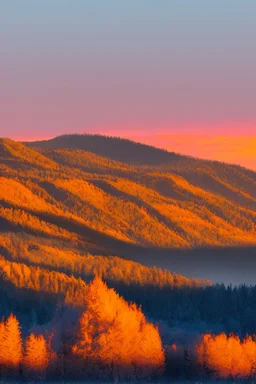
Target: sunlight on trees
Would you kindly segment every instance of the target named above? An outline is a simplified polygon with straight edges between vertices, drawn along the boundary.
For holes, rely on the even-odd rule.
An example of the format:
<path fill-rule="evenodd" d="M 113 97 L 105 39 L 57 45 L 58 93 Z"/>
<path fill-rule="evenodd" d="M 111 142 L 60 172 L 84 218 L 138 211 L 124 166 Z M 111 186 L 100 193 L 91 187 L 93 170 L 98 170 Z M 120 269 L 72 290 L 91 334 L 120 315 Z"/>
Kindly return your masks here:
<path fill-rule="evenodd" d="M 42 378 L 46 373 L 49 363 L 50 355 L 47 349 L 47 344 L 45 339 L 43 335 L 35 336 L 32 332 L 25 341 L 25 348 L 23 362 L 24 370 L 26 375 L 28 376 L 32 375 L 33 377 L 35 374 Z"/>
<path fill-rule="evenodd" d="M 201 369 L 206 373 L 222 378 L 239 378 L 246 379 L 244 378 L 254 377 L 256 366 L 256 342 L 251 337 L 247 336 L 244 340 L 240 340 L 238 336 L 232 334 L 228 336 L 223 333 L 216 336 L 208 334 L 203 335 L 201 343 L 197 346 L 198 358 L 198 363 Z"/>
<path fill-rule="evenodd" d="M 92 375 L 99 377 L 120 377 L 118 378 L 148 377 L 162 373 L 164 365 L 164 356 L 160 337 L 156 328 L 151 324 L 146 321 L 145 317 L 137 306 L 133 304 L 129 305 L 112 289 L 108 289 L 105 283 L 99 278 L 95 278 L 88 288 L 86 298 L 86 308 L 79 320 L 79 325 L 77 333 L 77 341 L 72 350 L 74 355 L 80 357 L 80 364 L 85 367 Z"/>
<path fill-rule="evenodd" d="M 6 371 L 14 375 L 18 375 L 19 367 L 21 361 L 22 355 L 22 343 L 20 327 L 19 323 L 16 317 L 11 314 L 6 321 L 2 321 L 0 324 L 0 368 L 2 373 Z"/>

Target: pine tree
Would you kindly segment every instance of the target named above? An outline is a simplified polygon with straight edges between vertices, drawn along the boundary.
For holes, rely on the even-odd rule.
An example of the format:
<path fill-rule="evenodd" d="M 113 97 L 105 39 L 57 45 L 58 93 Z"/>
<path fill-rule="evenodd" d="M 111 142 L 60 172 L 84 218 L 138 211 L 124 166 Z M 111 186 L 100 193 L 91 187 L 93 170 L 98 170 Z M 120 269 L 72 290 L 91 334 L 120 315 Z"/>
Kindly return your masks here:
<path fill-rule="evenodd" d="M 3 372 L 11 374 L 18 374 L 19 369 L 22 356 L 22 341 L 19 322 L 15 316 L 12 313 L 8 318 L 5 323 L 1 323 L 0 330 L 0 363 Z"/>
<path fill-rule="evenodd" d="M 0 324 L 0 373 L 2 373 L 4 372 L 5 362 L 5 358 L 4 354 L 5 350 L 5 339 L 4 341 L 5 333 L 5 324 L 3 320 Z"/>

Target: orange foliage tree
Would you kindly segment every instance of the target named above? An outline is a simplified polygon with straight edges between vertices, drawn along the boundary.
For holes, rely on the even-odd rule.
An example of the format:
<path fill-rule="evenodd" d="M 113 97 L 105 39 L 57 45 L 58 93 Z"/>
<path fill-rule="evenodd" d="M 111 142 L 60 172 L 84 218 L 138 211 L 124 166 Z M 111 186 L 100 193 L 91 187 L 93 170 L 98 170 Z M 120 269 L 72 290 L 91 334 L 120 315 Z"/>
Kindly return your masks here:
<path fill-rule="evenodd" d="M 14 374 L 14 375 L 18 373 L 21 360 L 22 356 L 22 341 L 19 322 L 15 316 L 11 314 L 4 323 L 4 321 L 0 323 L 0 366 L 2 372 L 6 372 L 10 374 Z"/>
<path fill-rule="evenodd" d="M 222 333 L 216 336 L 209 334 L 205 334 L 197 348 L 199 366 L 205 371 L 211 372 L 214 376 L 222 378 L 247 378 L 255 376 L 256 362 L 256 342 L 249 336 L 242 341 L 240 340 L 238 336 L 232 334 L 228 336 L 224 333 Z"/>
<path fill-rule="evenodd" d="M 37 375 L 42 377 L 46 374 L 50 361 L 50 354 L 48 351 L 47 343 L 43 335 L 35 336 L 32 332 L 27 338 L 25 342 L 25 349 L 23 361 L 24 368 L 27 375 L 33 375 L 31 376 Z"/>
<path fill-rule="evenodd" d="M 164 355 L 159 334 L 157 328 L 152 324 L 147 322 L 145 317 L 139 308 L 133 304 L 130 305 L 116 293 L 113 289 L 109 289 L 106 285 L 100 278 L 96 277 L 87 289 L 86 302 L 86 309 L 82 314 L 80 318 L 76 337 L 77 341 L 72 350 L 74 356 L 78 358 L 82 367 L 87 373 L 101 378 L 108 377 L 112 377 L 116 379 L 139 377 L 148 377 L 161 373 L 164 367 Z"/>

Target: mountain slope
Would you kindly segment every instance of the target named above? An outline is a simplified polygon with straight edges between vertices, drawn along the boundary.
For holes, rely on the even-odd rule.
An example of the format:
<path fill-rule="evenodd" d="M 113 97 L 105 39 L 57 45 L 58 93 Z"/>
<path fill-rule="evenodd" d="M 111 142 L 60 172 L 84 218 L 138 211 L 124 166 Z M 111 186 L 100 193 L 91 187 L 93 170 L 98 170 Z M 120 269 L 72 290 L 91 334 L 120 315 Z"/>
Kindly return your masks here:
<path fill-rule="evenodd" d="M 56 248 L 68 247 L 69 239 L 73 244 L 72 250 L 78 249 L 83 254 L 87 252 L 94 255 L 113 255 L 141 262 L 148 265 L 169 266 L 168 260 L 172 260 L 171 268 L 177 271 L 183 271 L 180 266 L 181 255 L 174 259 L 171 255 L 180 250 L 207 249 L 215 247 L 241 247 L 254 246 L 256 242 L 256 174 L 249 170 L 233 165 L 208 161 L 177 155 L 131 142 L 97 136 L 71 136 L 70 143 L 67 135 L 48 142 L 30 143 L 26 145 L 8 140 L 2 140 L 0 176 L 0 227 L 2 234 L 11 233 L 15 242 L 20 242 L 21 233 L 33 236 L 36 248 L 43 237 L 47 240 L 46 245 L 56 242 Z M 132 148 L 142 153 L 142 165 L 137 165 L 138 161 L 121 162 L 111 145 L 114 143 L 122 148 L 127 146 L 125 154 Z M 110 148 L 108 158 L 93 152 L 103 143 Z M 185 268 L 189 276 L 208 277 L 203 271 Z M 13 254 L 13 247 L 2 247 L 6 255 Z M 89 151 L 74 146 L 78 143 L 81 148 L 86 141 Z M 88 137 L 93 139 L 93 146 L 89 145 Z M 94 143 L 99 140 L 98 147 Z"/>
<path fill-rule="evenodd" d="M 18 142 L 8 139 L 0 139 L 0 160 L 2 165 L 3 163 L 12 169 L 17 171 L 21 168 L 23 170 L 30 167 L 37 168 L 46 169 L 50 168 L 51 169 L 55 169 L 59 166 L 51 160 L 36 151 L 25 146 Z"/>
<path fill-rule="evenodd" d="M 76 201 L 72 208 L 74 214 L 85 217 L 89 225 L 103 232 L 133 243 L 145 246 L 155 246 L 165 248 L 185 248 L 205 246 L 255 244 L 256 238 L 256 187 L 256 174 L 249 170 L 233 165 L 196 159 L 171 153 L 125 140 L 89 135 L 62 136 L 52 140 L 28 144 L 45 156 L 59 164 L 61 169 L 71 168 L 68 178 L 51 181 L 52 194 L 67 207 L 72 199 Z M 126 153 L 133 149 L 128 160 L 133 163 L 133 155 L 135 150 L 135 157 L 141 153 L 142 166 L 116 161 L 117 153 L 120 160 L 123 147 Z M 104 147 L 105 154 L 108 150 L 108 158 L 100 157 Z M 79 148 L 87 148 L 89 152 Z"/>
<path fill-rule="evenodd" d="M 94 167 L 98 170 L 102 169 L 108 172 L 113 168 L 125 171 L 129 165 L 129 171 L 136 172 L 137 169 L 152 172 L 160 172 L 164 174 L 171 172 L 182 176 L 188 181 L 212 192 L 222 195 L 228 194 L 229 199 L 233 191 L 247 198 L 251 195 L 256 199 L 256 173 L 240 166 L 213 161 L 203 160 L 177 154 L 142 144 L 118 138 L 95 135 L 73 135 L 65 135 L 49 140 L 25 143 L 28 147 L 39 151 L 59 163 L 70 165 L 73 167 L 86 168 L 87 171 Z M 48 152 L 43 151 L 50 148 Z"/>

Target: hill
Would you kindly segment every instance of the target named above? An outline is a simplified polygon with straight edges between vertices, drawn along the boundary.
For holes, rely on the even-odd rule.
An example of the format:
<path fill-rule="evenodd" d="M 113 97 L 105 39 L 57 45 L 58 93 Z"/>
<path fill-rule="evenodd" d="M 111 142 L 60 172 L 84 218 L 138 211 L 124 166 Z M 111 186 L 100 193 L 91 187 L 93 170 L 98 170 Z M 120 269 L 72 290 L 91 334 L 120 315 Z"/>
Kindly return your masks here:
<path fill-rule="evenodd" d="M 58 168 L 58 165 L 53 163 L 52 161 L 36 151 L 25 146 L 21 143 L 8 139 L 0 139 L 0 155 L 1 165 L 5 164 L 7 166 L 13 170 L 18 171 L 21 167 L 22 171 L 28 169 L 28 171 L 31 167 L 36 168 L 48 168 L 53 169 Z"/>
<path fill-rule="evenodd" d="M 41 152 L 49 157 L 56 159 L 57 163 L 69 165 L 73 167 L 84 168 L 89 171 L 95 167 L 98 171 L 103 168 L 105 172 L 113 169 L 133 172 L 137 170 L 142 171 L 167 173 L 171 172 L 185 177 L 187 181 L 191 182 L 203 188 L 221 194 L 230 198 L 233 192 L 244 197 L 244 193 L 249 200 L 251 195 L 256 198 L 255 188 L 256 178 L 256 173 L 241 166 L 214 161 L 199 159 L 188 156 L 181 155 L 147 145 L 120 138 L 97 135 L 79 135 L 74 134 L 60 136 L 50 140 L 23 143 L 28 147 Z"/>
<path fill-rule="evenodd" d="M 78 149 L 91 152 L 100 156 L 106 157 L 121 162 L 137 165 L 141 165 L 150 164 L 155 165 L 170 161 L 173 157 L 178 157 L 178 155 L 150 146 L 124 139 L 99 135 L 82 135 L 74 134 L 72 135 L 63 135 L 49 140 L 25 143 L 27 146 L 44 149 Z"/>
<path fill-rule="evenodd" d="M 72 252 L 106 256 L 117 256 L 147 265 L 170 269 L 191 277 L 205 277 L 216 280 L 216 274 L 210 266 L 218 254 L 218 260 L 223 260 L 225 265 L 219 274 L 224 281 L 229 262 L 224 256 L 233 254 L 225 247 L 244 247 L 244 259 L 248 253 L 245 248 L 250 247 L 253 251 L 256 241 L 256 175 L 253 171 L 234 165 L 191 158 L 121 139 L 87 135 L 71 135 L 40 142 L 22 144 L 6 139 L 0 141 L 1 166 L 0 171 L 0 200 L 1 204 L 0 223 L 2 242 L 10 244 L 14 241 L 20 244 L 24 233 L 30 235 L 30 249 L 41 246 L 42 238 L 46 246 L 50 246 L 54 240 L 55 249 L 70 249 L 69 239 L 73 241 Z M 3 245 L 4 253 L 13 255 L 13 251 Z M 6 240 L 7 233 L 12 235 L 12 239 Z M 197 263 L 192 264 L 190 254 Z M 233 275 L 231 282 L 238 282 Z"/>
<path fill-rule="evenodd" d="M 148 146 L 120 139 L 89 135 L 72 135 L 58 137 L 52 140 L 28 144 L 32 149 L 39 150 L 41 154 L 58 164 L 63 171 L 69 168 L 69 178 L 51 181 L 52 192 L 56 199 L 58 194 L 65 192 L 66 198 L 75 199 L 84 205 L 79 210 L 79 216 L 85 208 L 87 219 L 91 217 L 89 225 L 94 227 L 92 223 L 94 215 L 101 214 L 97 224 L 101 232 L 113 234 L 123 240 L 144 246 L 155 246 L 165 248 L 187 248 L 210 245 L 251 245 L 255 243 L 256 173 L 238 166 L 181 156 Z M 138 157 L 142 165 L 135 165 Z M 125 163 L 124 159 L 129 152 L 129 159 Z M 107 157 L 101 157 L 103 152 Z"/>
<path fill-rule="evenodd" d="M 53 151 L 49 150 L 39 151 L 8 139 L 0 139 L 0 269 L 1 293 L 5 300 L 1 302 L 1 316 L 11 312 L 20 313 L 25 322 L 29 322 L 35 310 L 38 317 L 42 316 L 41 322 L 45 323 L 52 315 L 54 309 L 59 301 L 80 306 L 84 303 L 84 284 L 95 275 L 101 275 L 111 286 L 149 286 L 161 288 L 168 287 L 200 287 L 210 284 L 209 281 L 184 277 L 166 270 L 147 267 L 133 260 L 133 249 L 137 255 L 145 244 L 157 243 L 157 236 L 147 242 L 148 230 L 153 226 L 157 230 L 159 224 L 171 239 L 179 238 L 175 233 L 144 212 L 144 208 L 132 202 L 105 191 L 97 184 L 104 181 L 106 173 L 111 180 L 111 172 L 129 175 L 131 172 L 138 173 L 131 167 L 81 150 L 71 151 L 60 150 Z M 140 230 L 137 230 L 136 217 L 141 217 Z M 28 297 L 31 304 L 24 313 Z M 48 309 L 44 309 L 46 302 L 50 303 Z M 37 294 L 41 298 L 37 304 Z"/>

